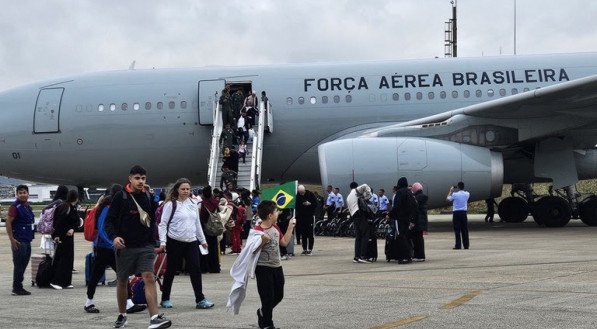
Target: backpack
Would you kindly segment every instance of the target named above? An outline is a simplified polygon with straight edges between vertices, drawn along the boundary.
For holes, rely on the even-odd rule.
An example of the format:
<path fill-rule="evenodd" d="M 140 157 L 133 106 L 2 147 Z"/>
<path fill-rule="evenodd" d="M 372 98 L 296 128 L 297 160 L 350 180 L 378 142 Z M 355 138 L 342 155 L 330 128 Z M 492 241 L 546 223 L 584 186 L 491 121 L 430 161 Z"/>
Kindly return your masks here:
<path fill-rule="evenodd" d="M 52 256 L 46 255 L 45 259 L 40 262 L 37 273 L 35 279 L 36 285 L 37 283 L 38 288 L 50 287 L 51 280 L 53 275 L 53 261 Z"/>
<path fill-rule="evenodd" d="M 129 283 L 131 291 L 132 299 L 133 303 L 138 304 L 147 304 L 147 301 L 145 295 L 145 286 L 143 278 L 138 276 L 134 276 L 130 281 Z"/>
<path fill-rule="evenodd" d="M 205 225 L 204 230 L 207 235 L 214 236 L 218 236 L 222 234 L 225 230 L 225 228 L 222 222 L 219 214 L 216 209 L 213 213 L 207 209 L 205 209 L 209 212 L 209 217 Z"/>
<path fill-rule="evenodd" d="M 85 217 L 84 220 L 84 236 L 85 240 L 92 242 L 94 241 L 97 236 L 98 232 L 96 222 L 96 218 L 97 208 L 99 207 L 94 207 L 91 211 L 87 212 Z"/>
<path fill-rule="evenodd" d="M 155 220 L 156 226 L 155 224 L 153 232 L 154 240 L 155 240 L 159 242 L 159 231 L 158 227 L 161 222 L 161 219 L 163 211 L 164 205 L 165 205 L 167 201 L 163 201 L 158 207 L 155 212 Z M 169 230 L 169 226 L 176 210 L 177 204 L 176 202 L 172 202 L 172 212 L 171 212 L 167 226 L 167 233 Z"/>
<path fill-rule="evenodd" d="M 40 217 L 40 220 L 37 226 L 37 231 L 42 234 L 52 234 L 54 231 L 53 225 L 54 217 L 56 209 L 62 202 L 62 201 L 58 202 L 54 202 L 42 210 Z"/>

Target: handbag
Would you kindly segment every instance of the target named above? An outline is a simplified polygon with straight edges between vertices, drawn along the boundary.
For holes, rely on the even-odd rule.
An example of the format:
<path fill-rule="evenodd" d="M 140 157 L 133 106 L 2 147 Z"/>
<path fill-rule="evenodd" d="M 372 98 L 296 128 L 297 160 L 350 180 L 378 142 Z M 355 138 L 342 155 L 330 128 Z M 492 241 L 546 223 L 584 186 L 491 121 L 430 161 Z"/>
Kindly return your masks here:
<path fill-rule="evenodd" d="M 150 221 L 151 219 L 148 213 L 142 209 L 132 194 L 131 195 L 131 196 L 136 206 L 139 213 L 141 223 L 147 227 L 150 227 L 151 225 Z"/>

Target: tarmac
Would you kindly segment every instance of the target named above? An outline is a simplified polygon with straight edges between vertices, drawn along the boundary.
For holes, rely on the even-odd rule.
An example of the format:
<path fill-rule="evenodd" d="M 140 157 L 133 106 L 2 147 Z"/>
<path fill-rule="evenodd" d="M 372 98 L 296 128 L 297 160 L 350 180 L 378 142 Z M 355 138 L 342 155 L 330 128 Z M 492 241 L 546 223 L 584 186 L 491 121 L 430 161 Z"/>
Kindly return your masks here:
<path fill-rule="evenodd" d="M 286 279 L 284 300 L 274 309 L 274 323 L 281 328 L 371 328 L 378 329 L 401 328 L 597 328 L 597 227 L 587 227 L 579 221 L 573 221 L 565 228 L 545 228 L 536 226 L 531 218 L 520 224 L 500 223 L 486 224 L 480 215 L 470 216 L 470 250 L 452 250 L 454 242 L 450 216 L 439 215 L 430 217 L 430 233 L 425 237 L 427 261 L 403 265 L 385 262 L 383 240 L 378 241 L 379 261 L 369 264 L 352 263 L 354 238 L 316 237 L 313 256 L 297 256 L 282 262 Z M 84 283 L 84 257 L 91 249 L 81 233 L 76 233 L 74 289 L 58 291 L 27 286 L 30 281 L 30 268 L 25 273 L 26 288 L 32 292 L 32 296 L 11 296 L 12 270 L 10 246 L 3 228 L 0 237 L 0 328 L 111 328 L 117 314 L 114 287 L 98 286 L 95 298 L 100 314 L 88 314 L 83 311 L 86 294 Z M 246 298 L 237 316 L 225 308 L 232 281 L 228 272 L 236 256 L 226 255 L 222 257 L 222 274 L 203 274 L 203 291 L 217 305 L 211 310 L 196 310 L 189 278 L 183 275 L 175 278 L 172 294 L 173 309 L 159 310 L 173 321 L 173 328 L 257 328 L 255 311 L 260 305 L 255 280 L 249 282 Z M 146 328 L 148 324 L 147 312 L 129 315 L 127 328 Z M 114 272 L 108 270 L 108 281 L 115 278 Z M 39 240 L 33 242 L 35 253 Z"/>

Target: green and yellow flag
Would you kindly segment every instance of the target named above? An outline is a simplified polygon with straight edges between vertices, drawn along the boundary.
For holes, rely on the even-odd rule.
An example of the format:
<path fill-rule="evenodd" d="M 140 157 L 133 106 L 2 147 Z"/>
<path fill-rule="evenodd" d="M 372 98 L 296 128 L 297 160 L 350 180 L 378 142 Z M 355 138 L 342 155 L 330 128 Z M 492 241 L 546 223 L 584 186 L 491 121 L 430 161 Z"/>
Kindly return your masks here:
<path fill-rule="evenodd" d="M 278 208 L 282 209 L 291 208 L 295 208 L 295 200 L 297 191 L 298 181 L 293 181 L 281 185 L 263 190 L 261 200 L 270 200 L 275 202 Z"/>

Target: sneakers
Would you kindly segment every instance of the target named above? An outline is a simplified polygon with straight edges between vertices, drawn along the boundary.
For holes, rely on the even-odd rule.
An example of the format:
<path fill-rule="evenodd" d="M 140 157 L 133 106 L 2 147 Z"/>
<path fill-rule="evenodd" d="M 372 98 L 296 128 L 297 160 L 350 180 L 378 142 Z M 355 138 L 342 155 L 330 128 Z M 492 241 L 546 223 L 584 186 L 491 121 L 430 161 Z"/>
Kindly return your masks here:
<path fill-rule="evenodd" d="M 172 308 L 173 306 L 170 300 L 163 300 L 165 301 L 161 301 L 160 306 L 163 308 Z"/>
<path fill-rule="evenodd" d="M 116 328 L 121 328 L 126 326 L 127 322 L 127 317 L 122 315 L 123 314 L 119 314 L 117 319 L 115 322 L 113 327 Z"/>
<path fill-rule="evenodd" d="M 357 262 L 360 263 L 371 263 L 371 262 L 365 259 L 361 258 L 357 258 Z"/>
<path fill-rule="evenodd" d="M 308 251 L 307 250 L 303 250 L 301 254 L 302 255 L 307 255 Z"/>
<path fill-rule="evenodd" d="M 53 284 L 50 283 L 50 287 L 56 290 L 62 290 L 63 288 L 61 286 Z"/>
<path fill-rule="evenodd" d="M 134 305 L 127 309 L 126 312 L 128 314 L 137 313 L 143 311 L 147 308 L 147 306 L 143 304 L 134 304 Z"/>
<path fill-rule="evenodd" d="M 283 255 L 282 257 L 281 255 L 281 260 L 288 260 L 289 259 L 288 255 Z"/>
<path fill-rule="evenodd" d="M 424 262 L 425 260 L 425 258 L 412 258 L 412 261 L 415 262 Z"/>
<path fill-rule="evenodd" d="M 204 298 L 204 299 L 197 303 L 196 306 L 197 309 L 208 309 L 213 307 L 214 305 L 214 303 L 210 301 L 206 298 Z"/>
<path fill-rule="evenodd" d="M 72 285 L 73 284 L 69 285 L 63 288 L 66 289 L 72 289 L 75 287 Z"/>
<path fill-rule="evenodd" d="M 88 313 L 100 313 L 99 309 L 96 308 L 94 304 L 92 304 L 88 306 L 84 306 L 84 310 Z"/>
<path fill-rule="evenodd" d="M 306 255 L 308 256 L 312 256 L 312 250 L 307 250 Z"/>
<path fill-rule="evenodd" d="M 171 321 L 163 316 L 163 314 L 159 314 L 159 315 L 151 320 L 150 319 L 150 324 L 147 329 L 149 329 L 169 328 L 172 324 Z"/>
<path fill-rule="evenodd" d="M 28 291 L 22 288 L 21 289 L 13 290 L 12 291 L 12 295 L 15 296 L 21 296 L 30 295 L 32 294 Z"/>
<path fill-rule="evenodd" d="M 358 263 L 358 258 L 354 257 L 356 258 L 353 258 L 353 263 Z"/>

